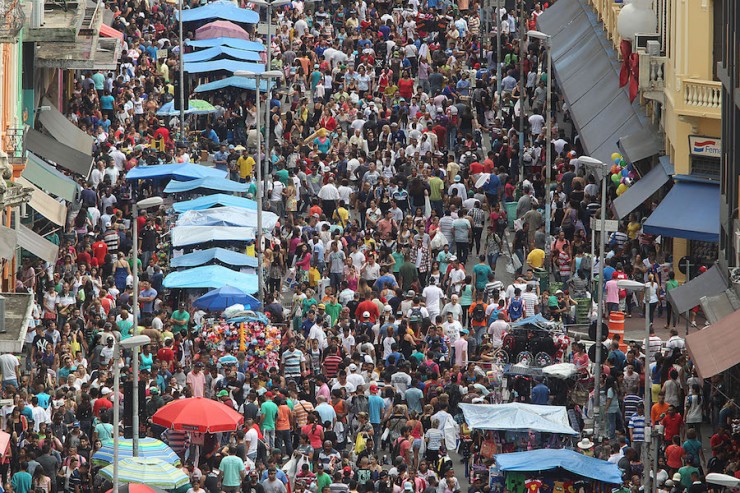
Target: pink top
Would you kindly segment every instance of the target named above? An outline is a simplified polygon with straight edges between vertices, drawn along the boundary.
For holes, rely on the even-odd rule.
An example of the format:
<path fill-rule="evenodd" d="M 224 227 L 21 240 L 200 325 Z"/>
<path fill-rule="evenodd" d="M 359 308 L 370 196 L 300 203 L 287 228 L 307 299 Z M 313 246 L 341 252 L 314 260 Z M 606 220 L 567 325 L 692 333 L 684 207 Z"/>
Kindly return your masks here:
<path fill-rule="evenodd" d="M 619 303 L 619 289 L 618 284 L 616 280 L 611 280 L 606 283 L 606 303 Z"/>

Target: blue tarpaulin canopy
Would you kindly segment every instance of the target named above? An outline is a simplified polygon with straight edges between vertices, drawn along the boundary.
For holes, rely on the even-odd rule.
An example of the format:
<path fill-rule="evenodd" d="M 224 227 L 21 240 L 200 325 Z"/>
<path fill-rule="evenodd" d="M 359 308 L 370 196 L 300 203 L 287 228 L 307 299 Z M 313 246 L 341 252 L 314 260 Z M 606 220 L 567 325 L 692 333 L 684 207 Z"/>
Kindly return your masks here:
<path fill-rule="evenodd" d="M 241 23 L 256 24 L 259 22 L 259 15 L 255 12 L 251 10 L 239 8 L 231 1 L 220 0 L 212 2 L 200 7 L 183 11 L 182 16 L 183 22 L 189 22 L 213 19 L 221 19 L 229 21 Z M 175 11 L 175 17 L 178 21 L 180 12 Z"/>
<path fill-rule="evenodd" d="M 259 52 L 263 52 L 267 50 L 262 43 L 238 38 L 222 37 L 217 38 L 214 38 L 198 40 L 186 40 L 184 44 L 197 48 L 205 48 L 217 46 L 227 46 L 238 49 Z"/>
<path fill-rule="evenodd" d="M 535 315 L 530 317 L 520 319 L 515 322 L 510 324 L 512 328 L 513 327 L 518 327 L 532 325 L 539 327 L 543 329 L 547 329 L 554 328 L 558 324 L 547 319 L 540 314 Z"/>
<path fill-rule="evenodd" d="M 184 63 L 208 61 L 224 55 L 239 61 L 261 62 L 260 54 L 254 51 L 233 48 L 226 46 L 216 46 L 191 53 L 184 54 Z"/>
<path fill-rule="evenodd" d="M 250 199 L 224 194 L 212 194 L 214 195 L 203 196 L 190 200 L 178 202 L 173 205 L 174 212 L 181 213 L 191 210 L 204 210 L 218 205 L 223 206 L 238 207 L 248 209 L 257 210 L 257 202 Z"/>
<path fill-rule="evenodd" d="M 622 484 L 622 475 L 617 465 L 598 459 L 581 454 L 572 450 L 564 449 L 537 449 L 529 451 L 494 455 L 499 470 L 506 472 L 534 472 L 561 468 L 574 474 L 599 481 L 612 484 Z"/>
<path fill-rule="evenodd" d="M 555 433 L 571 435 L 579 434 L 570 425 L 566 408 L 562 406 L 550 406 L 516 403 L 508 404 L 460 404 L 466 422 L 471 429 L 486 430 L 535 431 L 546 433 Z"/>
<path fill-rule="evenodd" d="M 245 254 L 217 247 L 201 251 L 197 251 L 174 258 L 170 261 L 170 266 L 174 268 L 181 267 L 194 267 L 204 265 L 214 261 L 218 261 L 233 267 L 258 267 L 258 262 L 256 258 Z"/>
<path fill-rule="evenodd" d="M 209 177 L 225 179 L 228 173 L 227 171 L 191 163 L 174 163 L 149 166 L 145 165 L 140 165 L 131 169 L 126 175 L 126 180 L 168 179 L 174 179 L 184 181 Z"/>
<path fill-rule="evenodd" d="M 646 201 L 666 183 L 674 173 L 674 168 L 668 156 L 662 156 L 658 164 L 626 190 L 623 194 L 615 199 L 614 204 L 615 209 L 619 218 L 622 219 Z"/>
<path fill-rule="evenodd" d="M 177 220 L 177 226 L 221 226 L 244 227 L 257 228 L 257 211 L 253 209 L 249 209 L 238 207 L 218 207 L 205 210 L 193 210 L 182 213 Z M 274 213 L 269 211 L 263 211 L 263 222 L 262 226 L 265 231 L 271 231 L 275 226 L 278 220 L 278 216 Z"/>
<path fill-rule="evenodd" d="M 237 71 L 248 71 L 256 73 L 263 73 L 265 70 L 265 65 L 260 63 L 246 62 L 224 59 L 217 60 L 202 62 L 195 62 L 185 63 L 185 72 L 193 74 L 210 72 L 225 71 L 233 73 Z"/>
<path fill-rule="evenodd" d="M 208 265 L 182 271 L 172 272 L 166 276 L 163 282 L 164 287 L 170 289 L 187 289 L 210 288 L 219 288 L 226 285 L 235 286 L 243 290 L 248 293 L 254 293 L 258 291 L 258 276 L 255 274 L 247 274 L 235 271 L 222 266 L 214 265 Z"/>
<path fill-rule="evenodd" d="M 643 231 L 648 234 L 710 242 L 718 242 L 720 230 L 720 192 L 719 183 L 711 182 L 685 181 L 676 175 L 676 183 L 643 225 Z"/>
<path fill-rule="evenodd" d="M 226 192 L 246 192 L 248 189 L 248 185 L 223 178 L 205 177 L 187 181 L 181 181 L 173 180 L 168 183 L 164 190 L 165 193 L 179 193 L 191 191 L 200 188 Z"/>
<path fill-rule="evenodd" d="M 227 285 L 212 290 L 197 299 L 192 303 L 196 307 L 211 311 L 222 311 L 236 304 L 244 305 L 245 309 L 255 310 L 260 308 L 261 304 L 256 298 L 246 293 L 242 289 Z"/>
<path fill-rule="evenodd" d="M 171 238 L 173 247 L 177 248 L 214 241 L 231 242 L 247 242 L 255 239 L 255 228 L 244 227 L 202 226 L 178 226 L 171 229 Z"/>
<path fill-rule="evenodd" d="M 227 87 L 230 87 L 247 90 L 256 90 L 256 79 L 238 76 L 231 76 L 208 83 L 201 84 L 194 90 L 196 93 L 200 93 L 223 89 Z M 264 80 L 260 80 L 260 92 L 267 92 L 268 85 L 268 81 Z M 270 86 L 274 86 L 274 82 L 270 82 Z"/>

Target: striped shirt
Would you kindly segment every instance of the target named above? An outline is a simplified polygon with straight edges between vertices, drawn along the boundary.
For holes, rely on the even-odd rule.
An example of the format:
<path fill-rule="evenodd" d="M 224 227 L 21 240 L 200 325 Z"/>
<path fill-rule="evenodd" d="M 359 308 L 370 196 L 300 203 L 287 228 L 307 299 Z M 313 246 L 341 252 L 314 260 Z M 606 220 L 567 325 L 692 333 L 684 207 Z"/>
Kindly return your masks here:
<path fill-rule="evenodd" d="M 486 213 L 481 209 L 476 207 L 471 209 L 468 213 L 473 221 L 473 226 L 477 228 L 483 228 L 485 223 Z"/>
<path fill-rule="evenodd" d="M 307 418 L 308 414 L 314 411 L 314 406 L 309 402 L 305 400 L 300 400 L 295 403 L 293 410 L 297 427 L 304 427 L 307 423 Z"/>
<path fill-rule="evenodd" d="M 633 430 L 632 434 L 633 438 L 633 442 L 641 441 L 640 442 L 645 440 L 645 418 L 644 414 L 642 415 L 634 414 L 629 421 L 628 428 Z"/>
<path fill-rule="evenodd" d="M 637 395 L 629 394 L 624 397 L 624 412 L 625 420 L 629 421 L 632 416 L 637 413 L 637 406 L 643 402 L 641 398 Z"/>
<path fill-rule="evenodd" d="M 301 376 L 301 363 L 306 361 L 302 351 L 296 349 L 293 351 L 287 350 L 282 353 L 282 362 L 284 370 L 284 376 L 287 378 L 296 378 Z"/>

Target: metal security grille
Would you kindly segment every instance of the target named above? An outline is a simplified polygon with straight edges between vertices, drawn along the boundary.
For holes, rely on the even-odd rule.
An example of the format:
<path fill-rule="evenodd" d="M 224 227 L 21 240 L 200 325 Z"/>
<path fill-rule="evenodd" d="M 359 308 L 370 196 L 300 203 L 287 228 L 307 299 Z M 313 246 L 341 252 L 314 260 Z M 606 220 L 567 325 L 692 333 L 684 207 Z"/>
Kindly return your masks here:
<path fill-rule="evenodd" d="M 718 180 L 720 177 L 720 159 L 712 157 L 691 156 L 691 175 L 709 178 Z"/>

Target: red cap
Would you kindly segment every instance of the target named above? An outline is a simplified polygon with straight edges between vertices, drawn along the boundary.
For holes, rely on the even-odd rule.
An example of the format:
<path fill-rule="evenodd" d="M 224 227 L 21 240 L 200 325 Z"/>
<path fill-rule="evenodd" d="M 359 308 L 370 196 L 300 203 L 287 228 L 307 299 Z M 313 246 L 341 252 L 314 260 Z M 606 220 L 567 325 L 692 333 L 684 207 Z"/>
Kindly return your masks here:
<path fill-rule="evenodd" d="M 370 392 L 373 393 L 377 392 L 379 389 L 377 385 L 373 384 L 371 385 L 370 386 Z"/>
<path fill-rule="evenodd" d="M 269 391 L 265 393 L 265 397 L 270 398 L 272 398 L 274 394 L 270 391 Z"/>
<path fill-rule="evenodd" d="M 343 469 L 344 473 L 352 473 L 352 467 L 350 466 L 345 466 Z"/>
<path fill-rule="evenodd" d="M 475 63 L 474 65 L 474 69 L 480 69 L 481 65 L 480 63 Z"/>

